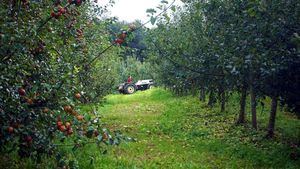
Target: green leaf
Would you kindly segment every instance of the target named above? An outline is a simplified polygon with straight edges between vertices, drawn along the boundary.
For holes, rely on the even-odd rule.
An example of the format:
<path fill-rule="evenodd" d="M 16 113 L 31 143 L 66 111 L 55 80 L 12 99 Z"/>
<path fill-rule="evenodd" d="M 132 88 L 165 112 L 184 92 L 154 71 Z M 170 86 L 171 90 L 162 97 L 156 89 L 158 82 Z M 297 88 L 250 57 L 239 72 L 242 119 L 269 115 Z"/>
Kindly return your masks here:
<path fill-rule="evenodd" d="M 90 156 L 90 164 L 91 166 L 94 162 L 95 161 L 93 156 Z"/>
<path fill-rule="evenodd" d="M 255 17 L 256 16 L 256 12 L 254 8 L 251 8 L 247 10 L 247 13 L 250 15 L 248 16 Z"/>
<path fill-rule="evenodd" d="M 176 12 L 176 6 L 172 6 L 171 9 L 173 12 Z"/>
<path fill-rule="evenodd" d="M 162 0 L 161 3 L 168 4 L 168 1 L 164 0 Z"/>
<path fill-rule="evenodd" d="M 146 13 L 149 13 L 153 15 L 155 12 L 156 14 L 156 10 L 152 8 L 149 9 L 148 10 L 147 8 Z"/>
<path fill-rule="evenodd" d="M 98 135 L 97 139 L 100 143 L 103 139 L 103 138 L 101 134 L 99 135 Z"/>
<path fill-rule="evenodd" d="M 152 16 L 151 15 L 150 21 L 152 25 L 154 25 L 156 21 L 156 18 Z"/>
<path fill-rule="evenodd" d="M 163 15 L 168 22 L 170 21 L 170 18 L 166 13 L 164 14 Z"/>

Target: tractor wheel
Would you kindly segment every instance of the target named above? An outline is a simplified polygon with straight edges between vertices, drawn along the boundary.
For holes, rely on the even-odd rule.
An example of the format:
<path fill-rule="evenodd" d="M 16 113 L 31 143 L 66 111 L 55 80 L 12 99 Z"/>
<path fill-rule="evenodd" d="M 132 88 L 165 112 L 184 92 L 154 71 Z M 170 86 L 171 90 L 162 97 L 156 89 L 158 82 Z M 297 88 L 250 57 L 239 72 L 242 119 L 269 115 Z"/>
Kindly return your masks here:
<path fill-rule="evenodd" d="M 133 84 L 129 84 L 127 85 L 126 85 L 124 89 L 125 93 L 129 94 L 133 94 L 136 90 L 135 86 Z"/>
<path fill-rule="evenodd" d="M 154 87 L 154 85 L 150 85 L 152 84 L 148 85 L 148 89 L 153 89 Z"/>

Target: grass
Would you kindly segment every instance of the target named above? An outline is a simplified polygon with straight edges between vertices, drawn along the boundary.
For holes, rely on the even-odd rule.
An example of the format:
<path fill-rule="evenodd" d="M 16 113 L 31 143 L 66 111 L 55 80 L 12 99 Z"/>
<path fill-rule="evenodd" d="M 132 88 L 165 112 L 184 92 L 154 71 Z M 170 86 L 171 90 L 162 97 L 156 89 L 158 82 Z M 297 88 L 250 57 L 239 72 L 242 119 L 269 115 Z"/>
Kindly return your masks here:
<path fill-rule="evenodd" d="M 123 142 L 118 146 L 107 146 L 103 145 L 98 147 L 94 144 L 88 145 L 73 152 L 69 148 L 65 148 L 65 151 L 68 156 L 78 162 L 80 168 L 97 169 L 108 169 L 117 168 L 124 169 L 128 168 L 132 169 L 137 168 L 186 168 L 190 169 L 195 168 L 300 168 L 300 155 L 299 141 L 300 135 L 300 121 L 291 114 L 287 112 L 280 111 L 277 117 L 275 138 L 271 140 L 265 139 L 265 130 L 268 119 L 268 109 L 262 111 L 262 107 L 258 106 L 258 115 L 259 131 L 254 131 L 249 124 L 242 126 L 235 126 L 234 123 L 237 117 L 239 96 L 233 95 L 229 101 L 226 112 L 220 113 L 218 107 L 212 109 L 206 106 L 206 103 L 200 103 L 197 98 L 189 96 L 181 97 L 175 97 L 169 91 L 158 88 L 155 89 L 136 93 L 131 95 L 123 95 L 117 94 L 107 96 L 105 103 L 101 106 L 95 107 L 102 116 L 102 124 L 111 130 L 121 130 L 123 134 L 135 138 L 137 142 Z M 34 165 L 30 162 L 24 168 L 30 168 Z M 42 167 L 49 168 L 49 163 L 47 163 Z M 87 110 L 94 106 L 83 107 Z M 249 105 L 247 105 L 247 112 L 249 112 Z M 299 147 L 290 147 L 295 144 Z M 294 159 L 293 155 L 299 156 Z M 268 103 L 269 99 L 264 101 Z"/>
<path fill-rule="evenodd" d="M 138 142 L 123 142 L 119 147 L 106 147 L 108 154 L 103 155 L 95 152 L 96 146 L 91 145 L 78 154 L 80 161 L 90 161 L 85 157 L 90 156 L 95 157 L 93 165 L 86 163 L 81 163 L 81 168 L 299 168 L 300 164 L 300 159 L 290 159 L 290 155 L 295 152 L 299 154 L 299 149 L 290 147 L 291 144 L 299 144 L 300 132 L 300 121 L 293 117 L 290 113 L 279 112 L 276 125 L 277 129 L 276 136 L 272 141 L 264 138 L 268 117 L 268 109 L 259 114 L 258 120 L 259 124 L 259 130 L 257 131 L 251 129 L 248 125 L 244 126 L 235 126 L 234 123 L 238 109 L 238 96 L 233 96 L 228 105 L 228 111 L 220 115 L 218 107 L 211 109 L 207 107 L 205 103 L 200 103 L 196 98 L 188 96 L 184 97 L 174 97 L 170 92 L 160 89 L 155 89 L 142 92 L 138 92 L 132 95 L 109 95 L 104 106 L 97 107 L 99 111 L 103 116 L 103 122 L 105 126 L 111 129 L 119 129 L 126 135 L 136 138 Z M 261 112 L 261 107 L 258 107 L 258 112 Z"/>

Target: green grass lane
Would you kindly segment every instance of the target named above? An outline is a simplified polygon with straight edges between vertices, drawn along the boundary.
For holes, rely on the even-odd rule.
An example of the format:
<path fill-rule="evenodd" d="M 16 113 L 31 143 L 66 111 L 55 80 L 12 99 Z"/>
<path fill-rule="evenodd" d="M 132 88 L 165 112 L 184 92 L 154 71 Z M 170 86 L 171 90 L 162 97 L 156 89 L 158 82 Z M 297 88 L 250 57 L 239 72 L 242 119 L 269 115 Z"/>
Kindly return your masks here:
<path fill-rule="evenodd" d="M 119 130 L 125 135 L 136 139 L 136 142 L 127 142 L 123 141 L 119 146 L 109 146 L 102 144 L 98 145 L 91 143 L 72 152 L 72 147 L 66 146 L 61 147 L 66 157 L 78 165 L 80 169 L 175 169 L 196 169 L 251 168 L 255 169 L 259 168 L 298 169 L 300 165 L 300 148 L 294 145 L 299 145 L 300 131 L 300 121 L 296 117 L 289 113 L 282 110 L 278 112 L 276 124 L 276 134 L 274 139 L 270 140 L 264 138 L 266 133 L 265 129 L 268 121 L 268 107 L 263 111 L 262 107 L 258 106 L 258 119 L 259 129 L 256 131 L 250 128 L 250 114 L 249 105 L 247 105 L 247 115 L 248 123 L 244 126 L 238 126 L 234 125 L 238 112 L 238 102 L 239 96 L 234 94 L 230 98 L 228 103 L 226 112 L 220 113 L 218 105 L 214 108 L 208 108 L 206 103 L 200 103 L 197 98 L 189 96 L 180 97 L 174 96 L 168 91 L 158 88 L 149 90 L 128 95 L 115 94 L 107 96 L 105 101 L 101 106 L 97 105 L 83 106 L 81 111 L 89 113 L 91 109 L 96 109 L 101 117 L 101 124 L 110 131 Z M 42 163 L 37 164 L 33 161 L 29 159 L 19 159 L 16 155 L 14 160 L 5 162 L 12 168 L 47 168 L 51 169 L 56 165 L 55 158 L 42 157 Z M 0 160 L 5 161 L 7 157 L 3 156 Z M 267 106 L 270 100 L 264 100 Z M 70 143 L 68 140 L 64 143 Z M 2 169 L 7 166 L 1 166 Z"/>
<path fill-rule="evenodd" d="M 104 105 L 98 107 L 98 110 L 103 117 L 102 121 L 104 125 L 111 130 L 121 130 L 123 134 L 137 139 L 137 142 L 122 142 L 120 146 L 106 147 L 102 148 L 107 150 L 107 154 L 102 155 L 95 145 L 91 145 L 83 149 L 78 155 L 82 160 L 80 164 L 81 168 L 194 168 L 296 168 L 300 166 L 299 160 L 294 160 L 289 157 L 295 150 L 299 154 L 299 149 L 290 149 L 288 141 L 297 141 L 300 132 L 299 125 L 299 120 L 286 113 L 279 113 L 277 126 L 278 130 L 275 140 L 270 140 L 264 139 L 264 128 L 267 123 L 267 110 L 259 116 L 260 129 L 256 132 L 247 126 L 235 126 L 234 123 L 238 109 L 237 98 L 232 98 L 228 105 L 228 111 L 222 114 L 218 112 L 218 108 L 211 109 L 207 107 L 205 103 L 201 103 L 195 98 L 189 96 L 185 97 L 175 97 L 169 92 L 162 89 L 155 89 L 128 95 L 109 95 Z M 91 166 L 87 157 L 93 157 L 93 163 Z"/>

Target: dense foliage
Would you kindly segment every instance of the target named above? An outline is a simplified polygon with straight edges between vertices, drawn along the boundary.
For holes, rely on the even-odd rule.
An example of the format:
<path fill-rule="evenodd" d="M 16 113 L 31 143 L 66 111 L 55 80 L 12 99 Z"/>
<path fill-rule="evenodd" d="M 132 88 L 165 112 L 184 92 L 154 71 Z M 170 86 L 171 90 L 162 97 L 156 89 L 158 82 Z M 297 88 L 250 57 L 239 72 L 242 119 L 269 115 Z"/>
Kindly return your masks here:
<path fill-rule="evenodd" d="M 282 106 L 287 106 L 299 115 L 299 98 L 295 95 L 299 95 L 300 81 L 298 68 L 300 64 L 299 45 L 300 18 L 299 14 L 300 6 L 298 2 L 290 0 L 286 1 L 281 0 L 271 1 L 266 0 L 260 1 L 228 0 L 209 0 L 207 1 L 197 0 L 195 1 L 184 1 L 185 5 L 174 14 L 172 19 L 168 16 L 161 16 L 157 21 L 157 28 L 150 31 L 148 39 L 152 49 L 150 53 L 155 53 L 156 59 L 160 60 L 161 79 L 164 84 L 179 94 L 200 91 L 200 99 L 205 100 L 205 93 L 209 94 L 209 98 L 208 105 L 213 106 L 218 100 L 221 104 L 221 111 L 225 111 L 226 101 L 230 93 L 237 92 L 241 94 L 239 119 L 237 119 L 237 123 L 242 124 L 246 122 L 245 108 L 247 95 L 250 94 L 252 121 L 253 128 L 257 128 L 256 115 L 256 106 L 260 99 L 269 96 L 272 100 L 271 104 L 270 121 L 268 128 L 268 136 L 273 136 L 277 103 L 279 99 Z"/>
<path fill-rule="evenodd" d="M 79 105 L 83 103 L 96 102 L 112 90 L 111 86 L 116 82 L 118 58 L 115 51 L 108 51 L 95 61 L 94 57 L 99 57 L 99 53 L 112 44 L 106 28 L 110 21 L 97 19 L 107 10 L 96 5 L 96 1 L 74 0 L 45 0 L 41 1 L 15 0 L 6 0 L 0 3 L 0 33 L 1 37 L 0 46 L 1 59 L 0 68 L 1 72 L 0 81 L 0 149 L 1 155 L 16 153 L 21 157 L 31 157 L 38 160 L 44 155 L 57 155 L 58 166 L 74 165 L 72 161 L 68 164 L 63 162 L 63 158 L 59 153 L 57 141 L 63 141 L 70 137 L 73 141 L 74 150 L 90 140 L 95 143 L 118 144 L 120 138 L 112 138 L 111 134 L 102 127 L 96 112 L 89 110 L 82 111 Z"/>

